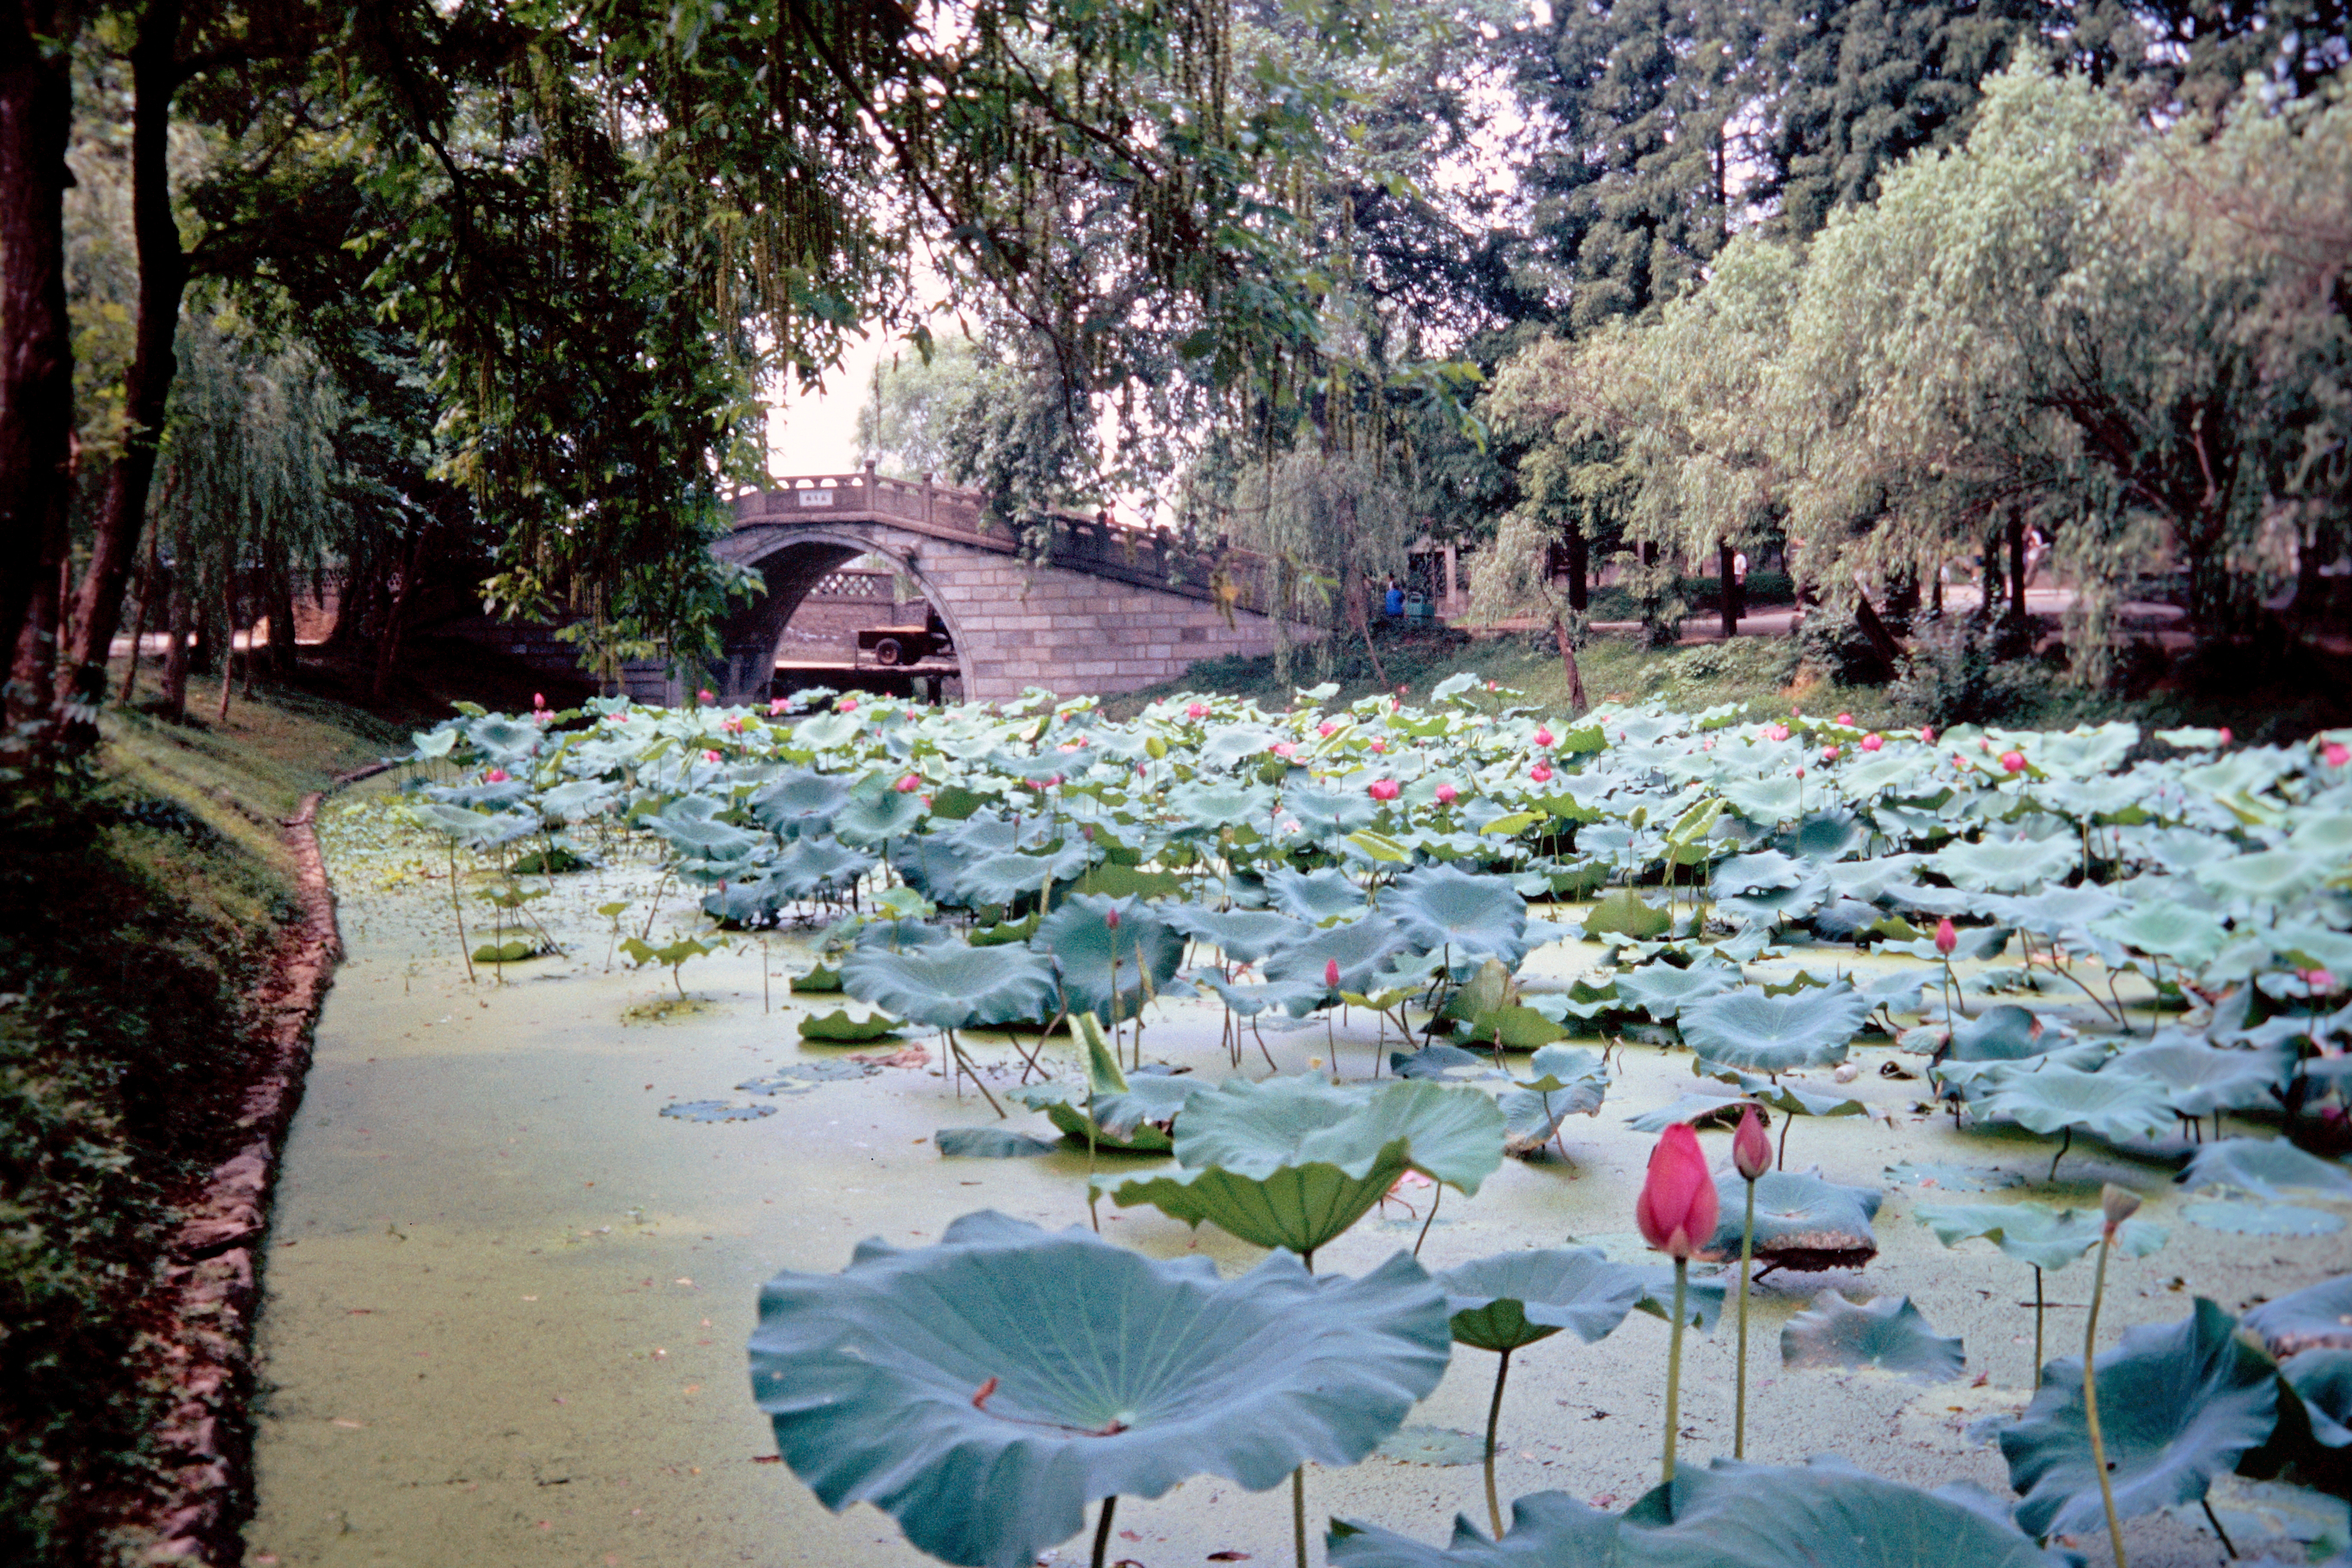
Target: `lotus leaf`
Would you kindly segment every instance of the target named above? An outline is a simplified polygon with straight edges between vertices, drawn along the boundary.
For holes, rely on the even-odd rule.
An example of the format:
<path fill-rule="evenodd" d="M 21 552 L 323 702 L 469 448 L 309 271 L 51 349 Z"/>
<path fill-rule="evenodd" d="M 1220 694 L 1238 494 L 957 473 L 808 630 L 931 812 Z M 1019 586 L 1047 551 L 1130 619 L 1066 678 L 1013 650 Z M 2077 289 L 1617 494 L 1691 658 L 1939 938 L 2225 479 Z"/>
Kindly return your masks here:
<path fill-rule="evenodd" d="M 1368 913 L 1350 922 L 1319 929 L 1276 949 L 1261 967 L 1267 980 L 1323 986 L 1328 963 L 1337 962 L 1340 973 L 1339 990 L 1363 993 L 1376 988 L 1375 983 L 1384 962 L 1407 945 L 1393 923 L 1377 913 Z"/>
<path fill-rule="evenodd" d="M 2163 1083 L 2169 1091 L 2171 1109 L 2182 1116 L 2205 1116 L 2218 1110 L 2274 1105 L 2273 1091 L 2284 1089 L 2294 1068 L 2293 1050 L 2284 1047 L 2259 1050 L 2217 1048 L 2190 1037 L 2179 1037 L 2135 1047 L 2108 1059 L 2100 1070 L 2137 1074 Z"/>
<path fill-rule="evenodd" d="M 954 889 L 976 858 L 962 851 L 935 833 L 906 840 L 894 847 L 892 858 L 897 870 L 908 885 L 940 904 L 961 906 Z"/>
<path fill-rule="evenodd" d="M 904 1252 L 869 1240 L 840 1275 L 781 1274 L 765 1286 L 750 1349 L 755 1400 L 772 1419 L 781 1457 L 829 1510 L 868 1500 L 893 1515 L 916 1548 L 948 1562 L 980 1568 L 1022 1568 L 1084 1527 L 1087 1504 L 1108 1496 L 1158 1497 L 1194 1474 L 1222 1475 L 1254 1491 L 1277 1485 L 1306 1461 L 1348 1466 L 1365 1458 L 1441 1380 L 1450 1342 L 1443 1292 L 1402 1253 L 1366 1278 L 1311 1277 L 1293 1258 L 1272 1257 L 1240 1279 L 1222 1280 L 1208 1258 L 1155 1261 L 1076 1230 L 1055 1235 L 990 1212 L 956 1220 L 939 1246 Z"/>
<path fill-rule="evenodd" d="M 2055 1568 L 2066 1559 L 2042 1551 L 1981 1495 L 1959 1487 L 1929 1492 L 1858 1471 L 1835 1458 L 1821 1457 L 1800 1468 L 1755 1465 L 1718 1458 L 1706 1469 L 1685 1467 L 1669 1488 L 1655 1489 L 1622 1515 L 1605 1514 L 1562 1492 L 1542 1492 L 1516 1500 L 1512 1530 L 1499 1542 L 1490 1542 L 1465 1518 L 1457 1520 L 1451 1546 L 1444 1551 L 1382 1530 L 1344 1523 L 1334 1529 L 1328 1557 L 1333 1568 L 1547 1568 L 1575 1563 L 1618 1568 Z"/>
<path fill-rule="evenodd" d="M 1758 890 L 1795 888 L 1806 880 L 1813 869 L 1804 862 L 1772 849 L 1734 856 L 1717 864 L 1709 874 L 1709 889 L 1718 895 L 1735 895 Z"/>
<path fill-rule="evenodd" d="M 1783 1330 L 1781 1343 L 1783 1366 L 1799 1370 L 1825 1368 L 1876 1370 L 1936 1383 L 1959 1376 L 1965 1362 L 1960 1338 L 1938 1336 L 1907 1297 L 1882 1297 L 1857 1304 L 1833 1289 L 1818 1297 L 1812 1308 L 1792 1319 Z"/>
<path fill-rule="evenodd" d="M 939 1130 L 933 1136 L 932 1142 L 943 1158 L 1022 1158 L 1049 1155 L 1058 1151 L 1056 1143 L 1024 1133 L 992 1127 L 967 1127 Z"/>
<path fill-rule="evenodd" d="M 792 976 L 787 984 L 793 994 L 839 994 L 842 989 L 839 972 L 819 963 L 806 973 Z"/>
<path fill-rule="evenodd" d="M 1596 1342 L 1612 1331 L 1644 1294 L 1639 1270 L 1610 1262 L 1597 1247 L 1529 1249 L 1496 1255 L 1455 1267 L 1436 1277 L 1445 1292 L 1455 1342 L 1496 1352 L 1516 1350 L 1568 1329 L 1587 1343 Z"/>
<path fill-rule="evenodd" d="M 843 841 L 872 848 L 912 833 L 928 813 L 919 797 L 891 789 L 872 797 L 855 800 L 833 815 L 832 832 Z"/>
<path fill-rule="evenodd" d="M 2025 1184 L 2026 1177 L 2021 1173 L 1992 1167 L 1968 1167 L 1948 1164 L 1903 1163 L 1885 1169 L 1889 1182 L 1928 1189 L 1969 1193 L 2006 1189 Z"/>
<path fill-rule="evenodd" d="M 1164 910 L 1161 919 L 1193 940 L 1211 943 L 1229 963 L 1256 964 L 1283 942 L 1299 940 L 1309 933 L 1301 921 L 1282 913 L 1264 910 L 1212 911 L 1197 905 L 1177 904 Z"/>
<path fill-rule="evenodd" d="M 1708 1277 L 1694 1271 L 1686 1278 L 1685 1294 L 1685 1322 L 1709 1333 L 1719 1320 L 1729 1292 L 1726 1279 L 1721 1276 Z M 1675 1290 L 1674 1270 L 1670 1265 L 1633 1265 L 1644 1291 L 1634 1309 L 1663 1321 L 1672 1322 Z"/>
<path fill-rule="evenodd" d="M 2011 1005 L 2000 1005 L 1971 1019 L 1963 1017 L 1952 1023 L 1945 1059 L 1959 1061 L 2014 1061 L 2038 1057 L 2058 1042 L 2045 1039 L 2045 1025 L 2041 1016 L 2030 1009 Z"/>
<path fill-rule="evenodd" d="M 1792 831 L 1783 835 L 1777 842 L 1789 852 L 1816 863 L 1834 862 L 1864 843 L 1868 835 L 1864 826 L 1849 812 L 1840 811 L 1809 813 Z"/>
<path fill-rule="evenodd" d="M 954 896 L 971 905 L 1009 905 L 1026 896 L 1040 895 L 1050 884 L 1072 881 L 1087 868 L 1092 852 L 1082 841 L 1068 845 L 1051 854 L 1034 855 L 1019 851 L 1005 851 L 986 856 L 963 868 L 953 885 Z"/>
<path fill-rule="evenodd" d="M 2129 1073 L 2089 1072 L 2061 1065 L 1995 1064 L 1980 1077 L 1969 1102 L 1978 1114 L 1990 1119 L 2008 1119 L 2043 1135 L 2064 1131 L 2085 1131 L 2114 1142 L 2158 1135 L 2172 1123 L 2168 1089 L 2156 1079 Z"/>
<path fill-rule="evenodd" d="M 1951 843 L 1927 858 L 1927 865 L 1966 892 L 2014 893 L 2036 889 L 2061 880 L 2082 862 L 2082 846 L 2070 838 L 2016 839 Z"/>
<path fill-rule="evenodd" d="M 1717 787 L 1732 807 L 1751 823 L 1769 827 L 1799 816 L 1802 795 L 1802 783 L 1791 777 L 1731 778 L 1722 781 Z"/>
<path fill-rule="evenodd" d="M 2289 900 L 2317 882 L 2326 873 L 2326 863 L 2299 850 L 2271 850 L 2242 855 L 2200 866 L 2191 873 L 2199 882 L 2219 894 L 2260 902 L 2276 903 Z"/>
<path fill-rule="evenodd" d="M 2324 1348 L 2307 1351 L 2288 1359 L 2281 1368 L 2281 1375 L 2303 1403 L 2313 1439 L 2323 1447 L 2338 1449 L 2352 1447 L 2352 1349 Z"/>
<path fill-rule="evenodd" d="M 2315 1193 L 2333 1198 L 2352 1198 L 2352 1175 L 2341 1164 L 2316 1157 L 2282 1140 L 2231 1138 L 2200 1146 L 2179 1179 L 2191 1189 L 2215 1185 L 2231 1187 L 2264 1198 L 2284 1198 L 2298 1193 Z"/>
<path fill-rule="evenodd" d="M 1291 791 L 1284 797 L 1283 807 L 1311 833 L 1328 842 L 1370 827 L 1378 816 L 1378 809 L 1369 797 L 1361 795 L 1344 795 L 1320 788 L 1311 787 Z"/>
<path fill-rule="evenodd" d="M 1459 1081 L 1498 1077 L 1492 1058 L 1444 1044 L 1433 1044 L 1417 1050 L 1391 1052 L 1390 1058 L 1391 1069 L 1401 1079 L 1424 1079 L 1441 1081 Z"/>
<path fill-rule="evenodd" d="M 1617 997 L 1629 1006 L 1641 1008 L 1660 1023 L 1673 1020 L 1689 1004 L 1722 994 L 1739 984 L 1740 972 L 1736 965 L 1696 964 L 1684 970 L 1664 963 L 1654 963 L 1617 973 L 1615 986 Z"/>
<path fill-rule="evenodd" d="M 1521 1089 L 1542 1094 L 1567 1094 L 1578 1100 L 1577 1110 L 1594 1115 L 1605 1095 L 1609 1081 L 1608 1067 L 1601 1054 L 1588 1048 L 1553 1045 L 1537 1049 L 1527 1068 L 1531 1076 L 1514 1080 Z"/>
<path fill-rule="evenodd" d="M 717 1100 L 670 1102 L 659 1108 L 658 1114 L 665 1117 L 700 1122 L 723 1122 L 759 1120 L 774 1114 L 777 1109 L 774 1105 L 737 1105 Z"/>
<path fill-rule="evenodd" d="M 1076 893 L 1042 921 L 1031 941 L 1032 948 L 1050 955 L 1059 982 L 1064 1008 L 1072 1013 L 1089 1012 L 1105 1020 L 1137 1016 L 1145 1002 L 1169 985 L 1182 957 L 1185 943 L 1181 934 L 1139 899 L 1117 900 Z M 1119 920 L 1116 928 L 1108 923 L 1114 912 Z"/>
<path fill-rule="evenodd" d="M 749 805 L 753 816 L 778 837 L 790 837 L 826 832 L 835 815 L 851 804 L 850 791 L 839 779 L 809 772 L 795 771 L 778 777 L 753 795 Z"/>
<path fill-rule="evenodd" d="M 947 1029 L 1050 1017 L 1055 1011 L 1055 985 L 1048 960 L 1024 949 L 1008 946 L 977 948 L 952 941 L 900 952 L 860 948 L 842 963 L 842 984 L 846 994 L 911 1021 Z"/>
<path fill-rule="evenodd" d="M 2173 901 L 2145 900 L 2136 904 L 2126 912 L 2108 916 L 2092 925 L 2092 933 L 2118 941 L 2133 950 L 2190 966 L 2201 966 L 2218 953 L 2228 934 L 2225 927 L 2213 915 Z"/>
<path fill-rule="evenodd" d="M 1670 910 L 1650 904 L 1630 887 L 1616 889 L 1596 901 L 1583 922 L 1582 931 L 1587 939 L 1599 940 L 1613 933 L 1645 940 L 1664 935 L 1673 927 L 1674 917 Z"/>
<path fill-rule="evenodd" d="M 1754 1257 L 1766 1266 L 1808 1272 L 1858 1267 L 1876 1255 L 1873 1221 L 1884 1198 L 1877 1190 L 1837 1185 L 1811 1173 L 1770 1171 L 1755 1182 Z M 1739 1256 L 1747 1196 L 1744 1181 L 1735 1173 L 1718 1173 L 1717 1180 L 1720 1218 L 1714 1237 L 1696 1256 L 1717 1261 Z"/>
<path fill-rule="evenodd" d="M 1408 871 L 1382 891 L 1378 904 L 1411 943 L 1424 951 L 1441 950 L 1465 958 L 1492 956 L 1515 966 L 1526 953 L 1527 904 L 1506 878 L 1466 874 L 1450 867 L 1432 865 Z"/>
<path fill-rule="evenodd" d="M 1367 899 L 1361 889 L 1339 871 L 1328 868 L 1307 874 L 1284 867 L 1269 872 L 1265 879 L 1268 899 L 1278 910 L 1311 925 L 1355 915 L 1364 910 Z"/>
<path fill-rule="evenodd" d="M 1982 1205 L 1919 1205 L 1914 1217 L 1930 1227 L 1946 1247 L 1978 1237 L 1994 1242 L 2005 1255 L 2043 1270 L 2060 1270 L 2098 1244 L 2105 1224 L 2099 1211 L 2054 1210 L 2033 1203 Z M 2119 1226 L 2116 1250 L 2123 1257 L 2143 1258 L 2163 1247 L 2169 1235 L 2162 1225 L 2134 1217 Z"/>
<path fill-rule="evenodd" d="M 862 1017 L 854 1016 L 847 1009 L 836 1009 L 825 1015 L 809 1014 L 799 1020 L 797 1031 L 801 1038 L 831 1044 L 866 1043 L 891 1037 L 901 1026 L 899 1021 L 884 1013 L 875 1012 Z"/>
<path fill-rule="evenodd" d="M 2270 1564 L 2326 1563 L 2328 1568 L 2348 1568 L 2352 1556 L 2352 1503 L 2313 1489 L 2220 1477 L 2207 1502 L 2234 1543 L 2263 1542 L 2293 1543 L 2284 1556 L 2265 1556 L 2262 1561 Z M 2205 1523 L 2201 1510 L 2181 1506 L 2166 1510 L 2184 1520 L 2193 1530 Z"/>
<path fill-rule="evenodd" d="M 2344 1229 L 2344 1220 L 2330 1213 L 2295 1205 L 2240 1202 L 2212 1202 L 2185 1205 L 2182 1217 L 2205 1228 L 2231 1234 L 2309 1237 L 2331 1234 Z"/>
<path fill-rule="evenodd" d="M 805 900 L 829 889 L 837 895 L 845 893 L 875 867 L 876 858 L 827 838 L 803 837 L 795 841 L 779 859 L 770 878 L 787 899 Z"/>
<path fill-rule="evenodd" d="M 2125 1520 L 2204 1498 L 2212 1479 L 2270 1437 L 2279 1416 L 2278 1382 L 2270 1359 L 2235 1336 L 2235 1321 L 2216 1304 L 2200 1298 L 2187 1320 L 2128 1329 L 2116 1349 L 2096 1360 L 2101 1424 L 2116 1513 Z M 2016 1511 L 2020 1525 L 2036 1536 L 2087 1533 L 2104 1526 L 2101 1490 L 2090 1459 L 2080 1357 L 2054 1360 L 2043 1369 L 2041 1389 L 2017 1425 L 2001 1433 L 2000 1440 L 2013 1489 L 2022 1495 Z"/>
<path fill-rule="evenodd" d="M 2244 1316 L 2242 1327 L 2256 1335 L 2275 1357 L 2284 1360 L 2315 1348 L 2352 1348 L 2352 1274 L 2333 1279 L 2259 1305 Z"/>
<path fill-rule="evenodd" d="M 859 950 L 882 949 L 892 951 L 931 946 L 954 942 L 952 931 L 912 918 L 870 920 L 857 927 L 853 945 Z"/>
<path fill-rule="evenodd" d="M 1635 1131 L 1653 1134 L 1675 1122 L 1687 1122 L 1696 1127 L 1710 1125 L 1730 1126 L 1736 1123 L 1749 1100 L 1746 1096 L 1716 1091 L 1701 1090 L 1681 1096 L 1664 1107 L 1627 1119 L 1627 1124 Z"/>
<path fill-rule="evenodd" d="M 1775 1074 L 1795 1068 L 1834 1065 L 1846 1059 L 1847 1047 L 1870 1011 L 1871 1002 L 1843 981 L 1838 984 L 1777 997 L 1754 985 L 1691 1002 L 1680 1010 L 1680 1026 L 1685 1041 L 1705 1059 L 1744 1070 Z"/>
<path fill-rule="evenodd" d="M 1291 982 L 1256 985 L 1234 984 L 1213 971 L 1187 972 L 1215 993 L 1236 1016 L 1253 1018 L 1272 1008 L 1279 1008 L 1294 1017 L 1303 1017 L 1325 1003 L 1329 994 L 1320 983 Z"/>

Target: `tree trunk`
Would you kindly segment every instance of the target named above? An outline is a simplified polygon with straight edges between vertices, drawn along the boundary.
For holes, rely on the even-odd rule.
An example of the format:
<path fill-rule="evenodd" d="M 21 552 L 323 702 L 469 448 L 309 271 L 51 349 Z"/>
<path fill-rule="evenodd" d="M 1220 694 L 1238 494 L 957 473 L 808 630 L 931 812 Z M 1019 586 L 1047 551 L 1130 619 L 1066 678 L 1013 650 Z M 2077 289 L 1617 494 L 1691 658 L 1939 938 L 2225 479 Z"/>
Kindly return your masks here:
<path fill-rule="evenodd" d="M 1570 528 L 1567 542 L 1569 584 L 1569 604 L 1571 610 L 1580 614 L 1589 609 L 1589 569 L 1590 545 L 1580 528 Z"/>
<path fill-rule="evenodd" d="M 1885 663 L 1891 674 L 1900 673 L 1906 661 L 1903 650 L 1874 607 L 1867 595 L 1857 591 L 1855 601 L 1855 624 Z"/>
<path fill-rule="evenodd" d="M 428 517 L 414 541 L 405 567 L 392 588 L 376 646 L 376 658 L 371 683 L 371 700 L 381 702 L 388 697 L 393 673 L 404 637 L 404 608 L 408 597 L 422 574 L 434 523 Z"/>
<path fill-rule="evenodd" d="M 2009 521 L 2007 536 L 2008 563 L 2011 589 L 2010 617 L 2020 632 L 2024 632 L 2029 626 L 2026 576 L 2026 525 L 2021 513 L 2012 513 Z"/>
<path fill-rule="evenodd" d="M 1552 618 L 1552 627 L 1562 661 L 1567 683 L 1569 700 L 1572 716 L 1581 716 L 1589 707 L 1573 644 L 1561 615 L 1556 612 Z"/>
<path fill-rule="evenodd" d="M 269 596 L 268 614 L 269 625 L 268 668 L 275 679 L 289 680 L 296 674 L 299 667 L 295 604 L 291 568 L 283 558 L 267 565 Z"/>
<path fill-rule="evenodd" d="M 131 651 L 119 699 L 121 704 L 127 707 L 133 700 L 143 649 L 143 640 L 159 585 L 160 571 L 156 531 L 151 529 L 148 533 L 149 547 L 143 571 L 139 577 L 139 589 L 131 626 Z"/>
<path fill-rule="evenodd" d="M 150 0 L 131 51 L 133 100 L 131 148 L 132 219 L 140 272 L 133 355 L 122 383 L 126 420 L 124 447 L 112 465 L 97 523 L 90 559 L 76 600 L 76 632 L 70 654 L 75 690 L 92 699 L 103 692 L 107 659 L 145 520 L 176 362 L 173 344 L 187 274 L 170 190 L 167 140 L 172 100 L 182 76 L 177 56 L 182 10 L 180 0 Z"/>
<path fill-rule="evenodd" d="M 1727 640 L 1737 637 L 1740 605 L 1738 601 L 1738 588 L 1735 568 L 1735 552 L 1728 542 L 1718 541 L 1722 635 Z"/>
<path fill-rule="evenodd" d="M 223 542 L 220 585 L 222 621 L 219 652 L 220 698 L 215 721 L 215 727 L 225 726 L 229 715 L 231 696 L 236 672 L 235 641 L 237 621 L 236 569 L 236 544 L 233 535 Z"/>
<path fill-rule="evenodd" d="M 72 115 L 70 45 L 79 19 L 62 0 L 13 0 L 0 8 L 0 648 L 14 652 L 29 606 L 62 561 L 73 430 L 73 362 L 62 227 L 62 196 L 70 178 L 66 161 Z"/>
<path fill-rule="evenodd" d="M 162 679 L 164 714 L 175 722 L 184 718 L 186 689 L 192 655 L 190 641 L 194 619 L 195 584 L 188 567 L 187 540 L 184 530 L 176 541 L 175 563 L 172 571 L 167 625 L 167 646 Z"/>
<path fill-rule="evenodd" d="M 27 607 L 9 663 L 6 718 L 11 727 L 45 723 L 54 710 L 56 697 L 54 679 L 58 662 L 58 621 L 60 609 L 57 574 L 51 573 L 37 585 Z"/>

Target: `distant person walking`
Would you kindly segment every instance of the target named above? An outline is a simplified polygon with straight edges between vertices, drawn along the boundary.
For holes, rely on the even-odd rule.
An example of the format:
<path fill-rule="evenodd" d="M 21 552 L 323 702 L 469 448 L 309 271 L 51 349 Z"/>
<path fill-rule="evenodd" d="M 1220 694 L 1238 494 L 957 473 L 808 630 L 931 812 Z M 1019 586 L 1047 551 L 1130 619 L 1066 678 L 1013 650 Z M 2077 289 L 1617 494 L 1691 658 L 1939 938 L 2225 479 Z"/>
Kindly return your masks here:
<path fill-rule="evenodd" d="M 1387 616 L 1393 617 L 1402 616 L 1404 611 L 1405 598 L 1404 591 L 1398 578 L 1392 573 L 1388 579 L 1384 600 L 1384 610 Z"/>

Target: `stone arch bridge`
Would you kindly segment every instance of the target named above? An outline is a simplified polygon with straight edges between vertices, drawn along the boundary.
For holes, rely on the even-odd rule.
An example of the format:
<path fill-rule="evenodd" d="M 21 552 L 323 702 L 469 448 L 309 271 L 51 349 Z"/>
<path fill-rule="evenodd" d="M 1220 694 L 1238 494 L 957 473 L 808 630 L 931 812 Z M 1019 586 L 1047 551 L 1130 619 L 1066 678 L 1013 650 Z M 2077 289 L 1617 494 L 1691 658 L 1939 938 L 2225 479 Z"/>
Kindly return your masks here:
<path fill-rule="evenodd" d="M 980 492 L 880 477 L 871 471 L 793 478 L 737 498 L 735 528 L 713 553 L 761 574 L 767 591 L 738 610 L 723 628 L 725 656 L 712 680 L 728 704 L 765 700 L 786 626 L 803 598 L 835 569 L 861 554 L 877 554 L 918 584 L 951 634 L 963 694 L 970 700 L 1003 700 L 1034 685 L 1063 692 L 1118 693 L 1175 679 L 1199 658 L 1272 652 L 1275 626 L 1262 611 L 1269 582 L 1265 559 L 1241 551 L 1186 551 L 1166 533 L 1116 528 L 1097 521 L 1061 518 L 1047 563 L 1023 562 L 1012 531 L 987 526 Z M 651 698 L 646 678 L 648 669 L 628 682 L 634 693 Z"/>

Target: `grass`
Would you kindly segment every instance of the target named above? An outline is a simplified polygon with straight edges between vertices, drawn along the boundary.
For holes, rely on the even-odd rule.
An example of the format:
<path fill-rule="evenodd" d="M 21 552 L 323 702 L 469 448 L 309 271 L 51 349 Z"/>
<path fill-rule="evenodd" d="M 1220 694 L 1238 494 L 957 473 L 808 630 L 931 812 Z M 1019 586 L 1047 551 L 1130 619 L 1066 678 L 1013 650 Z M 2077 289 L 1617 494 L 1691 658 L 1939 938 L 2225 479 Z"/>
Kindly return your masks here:
<path fill-rule="evenodd" d="M 103 1565 L 142 1561 L 147 1545 L 117 1533 L 128 1503 L 177 1457 L 159 1452 L 153 1434 L 169 1409 L 172 1385 L 146 1332 L 165 1305 L 160 1259 L 182 1198 L 247 1137 L 236 1125 L 240 1090 L 256 1065 L 245 1001 L 298 911 L 280 825 L 307 792 L 395 744 L 399 731 L 352 708 L 296 690 L 235 698 L 226 725 L 170 723 L 146 711 L 109 710 L 96 752 L 47 784 L 0 784 L 0 1562 Z M 192 710 L 216 711 L 217 685 L 191 682 Z"/>

